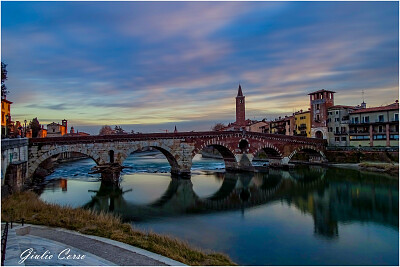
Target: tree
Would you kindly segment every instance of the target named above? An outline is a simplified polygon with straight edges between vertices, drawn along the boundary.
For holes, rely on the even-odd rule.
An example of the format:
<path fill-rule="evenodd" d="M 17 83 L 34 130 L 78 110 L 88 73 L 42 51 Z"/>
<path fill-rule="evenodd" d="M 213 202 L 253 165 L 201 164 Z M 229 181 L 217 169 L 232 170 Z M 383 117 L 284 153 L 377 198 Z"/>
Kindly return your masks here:
<path fill-rule="evenodd" d="M 128 134 L 121 128 L 123 127 L 117 126 L 115 126 L 114 130 L 115 134 Z"/>
<path fill-rule="evenodd" d="M 226 125 L 222 123 L 216 123 L 211 129 L 211 130 L 216 131 L 221 131 L 224 127 L 225 129 Z"/>
<path fill-rule="evenodd" d="M 102 126 L 102 127 L 99 132 L 99 135 L 110 135 L 115 133 L 110 126 L 106 125 Z"/>
<path fill-rule="evenodd" d="M 41 126 L 37 118 L 34 118 L 30 123 L 30 127 L 32 130 L 32 137 L 34 137 L 34 138 L 38 136 L 39 131 L 41 130 Z"/>
<path fill-rule="evenodd" d="M 6 70 L 7 65 L 5 63 L 1 62 L 1 97 L 2 99 L 6 97 L 6 95 L 10 92 L 8 91 L 7 90 L 7 86 L 6 88 L 5 82 L 7 79 L 7 68 Z"/>

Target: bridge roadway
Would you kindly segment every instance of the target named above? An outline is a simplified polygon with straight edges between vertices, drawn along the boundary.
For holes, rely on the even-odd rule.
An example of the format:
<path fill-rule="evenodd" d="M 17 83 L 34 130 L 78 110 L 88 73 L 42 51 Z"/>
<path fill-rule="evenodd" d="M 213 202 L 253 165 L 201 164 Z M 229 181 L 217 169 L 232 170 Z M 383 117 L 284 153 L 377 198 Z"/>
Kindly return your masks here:
<path fill-rule="evenodd" d="M 283 165 L 288 164 L 291 158 L 300 151 L 308 153 L 311 160 L 320 162 L 326 160 L 325 156 L 326 140 L 302 137 L 241 131 L 211 131 L 205 132 L 156 133 L 94 136 L 41 138 L 33 138 L 29 140 L 28 177 L 32 176 L 39 165 L 52 156 L 66 152 L 77 152 L 89 156 L 100 166 L 107 166 L 107 164 L 122 165 L 125 159 L 132 153 L 148 146 L 159 150 L 165 155 L 171 166 L 171 173 L 179 175 L 190 175 L 191 166 L 193 157 L 206 147 L 212 147 L 219 151 L 223 157 L 226 169 L 233 171 L 253 171 L 252 160 L 260 151 L 264 151 L 270 160 L 270 165 Z"/>

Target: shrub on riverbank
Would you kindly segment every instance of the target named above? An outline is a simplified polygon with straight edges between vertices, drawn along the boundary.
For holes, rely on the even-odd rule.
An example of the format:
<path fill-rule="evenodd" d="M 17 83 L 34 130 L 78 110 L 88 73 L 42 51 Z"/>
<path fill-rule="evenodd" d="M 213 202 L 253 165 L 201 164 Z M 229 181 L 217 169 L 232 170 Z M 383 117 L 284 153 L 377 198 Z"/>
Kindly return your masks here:
<path fill-rule="evenodd" d="M 207 253 L 191 247 L 186 243 L 174 238 L 153 233 L 146 233 L 132 228 L 130 224 L 124 223 L 117 217 L 112 214 L 106 213 L 99 213 L 94 211 L 77 208 L 63 207 L 58 205 L 45 203 L 33 192 L 25 192 L 12 195 L 2 200 L 2 220 L 6 221 L 24 218 L 26 223 L 56 227 L 77 231 L 83 234 L 94 235 L 111 239 L 142 248 L 165 256 L 189 265 L 236 265 L 226 256 L 219 253 Z"/>

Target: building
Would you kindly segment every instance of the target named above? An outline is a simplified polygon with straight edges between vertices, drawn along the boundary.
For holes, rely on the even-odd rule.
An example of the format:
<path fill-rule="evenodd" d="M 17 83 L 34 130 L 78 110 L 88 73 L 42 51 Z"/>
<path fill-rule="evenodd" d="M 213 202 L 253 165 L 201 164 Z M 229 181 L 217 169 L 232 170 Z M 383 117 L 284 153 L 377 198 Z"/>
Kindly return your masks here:
<path fill-rule="evenodd" d="M 65 135 L 67 132 L 67 120 L 63 119 L 65 120 L 62 120 L 62 124 L 61 125 L 58 123 L 52 122 L 52 123 L 47 125 L 47 137 L 59 137 Z"/>
<path fill-rule="evenodd" d="M 238 93 L 236 99 L 236 120 L 235 124 L 240 128 L 246 126 L 245 109 L 245 96 L 243 95 L 241 86 L 239 83 Z"/>
<path fill-rule="evenodd" d="M 279 117 L 279 118 L 274 120 L 270 122 L 270 133 L 275 134 L 279 134 L 292 136 L 294 135 L 295 123 L 295 117 L 293 116 L 286 116 L 283 118 Z"/>
<path fill-rule="evenodd" d="M 336 105 L 328 108 L 328 118 L 327 122 L 328 130 L 328 136 L 327 140 L 329 146 L 350 146 L 349 133 L 349 121 L 350 123 L 349 114 L 352 111 L 360 108 L 360 106 L 354 107 L 355 106 Z"/>
<path fill-rule="evenodd" d="M 264 120 L 260 121 L 253 121 L 249 124 L 246 127 L 246 131 L 255 132 L 264 133 L 268 133 L 269 131 L 269 122 L 268 122 Z"/>
<path fill-rule="evenodd" d="M 246 119 L 245 114 L 245 97 L 243 94 L 242 89 L 240 84 L 239 83 L 238 91 L 237 95 L 235 99 L 236 101 L 236 120 L 234 123 L 230 123 L 225 127 L 218 130 L 222 131 L 241 130 L 243 129 L 247 131 L 257 132 L 261 132 L 261 133 L 265 132 L 266 129 L 269 129 L 268 124 L 269 123 L 264 120 L 261 121 L 255 120 Z"/>
<path fill-rule="evenodd" d="M 383 146 L 387 147 L 399 145 L 399 104 L 396 99 L 396 102 L 386 106 L 366 108 L 355 110 L 349 113 L 349 134 L 350 146 Z"/>
<path fill-rule="evenodd" d="M 294 114 L 294 124 L 295 122 L 294 131 L 294 135 L 299 136 L 310 137 L 311 135 L 311 126 L 310 111 L 305 111 L 301 110 L 295 113 Z"/>
<path fill-rule="evenodd" d="M 327 139 L 328 137 L 327 116 L 328 114 L 328 108 L 334 105 L 334 94 L 335 92 L 323 89 L 309 94 L 310 98 L 310 107 L 311 129 L 311 134 L 310 132 L 312 138 L 320 138 Z"/>
<path fill-rule="evenodd" d="M 1 134 L 2 138 L 4 136 L 9 135 L 9 127 L 7 130 L 7 125 L 10 126 L 11 122 L 11 116 L 10 109 L 12 102 L 6 99 L 6 97 L 5 97 L 1 99 Z"/>
<path fill-rule="evenodd" d="M 76 131 L 76 133 L 74 128 L 73 125 L 70 129 L 70 133 L 65 134 L 64 136 L 67 137 L 82 136 L 89 136 L 90 134 L 83 132 Z"/>

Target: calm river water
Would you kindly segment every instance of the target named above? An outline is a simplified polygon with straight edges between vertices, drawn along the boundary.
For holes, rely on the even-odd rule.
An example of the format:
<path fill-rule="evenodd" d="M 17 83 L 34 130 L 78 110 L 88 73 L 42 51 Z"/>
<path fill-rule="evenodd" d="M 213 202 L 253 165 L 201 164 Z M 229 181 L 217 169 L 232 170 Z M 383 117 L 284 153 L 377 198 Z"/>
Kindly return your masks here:
<path fill-rule="evenodd" d="M 291 171 L 271 170 L 267 173 L 245 173 L 237 174 L 220 172 L 224 165 L 223 161 L 206 159 L 196 156 L 192 170 L 191 180 L 180 180 L 173 178 L 168 174 L 169 164 L 162 155 L 142 154 L 132 154 L 123 164 L 132 168 L 125 169 L 119 186 L 110 186 L 99 181 L 99 176 L 88 174 L 95 163 L 90 159 L 61 164 L 53 174 L 47 177 L 47 184 L 41 193 L 41 198 L 48 202 L 77 207 L 83 207 L 116 212 L 137 228 L 177 237 L 205 250 L 212 250 L 228 254 L 234 261 L 241 265 L 399 265 L 399 207 L 398 180 L 390 179 L 382 175 L 342 169 L 316 167 L 297 167 Z"/>

